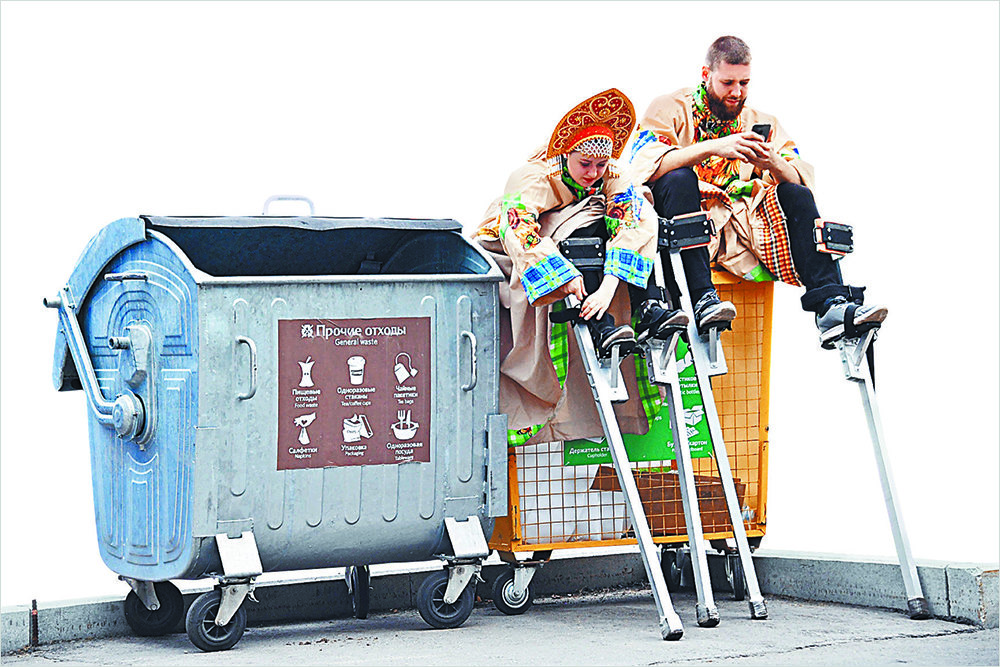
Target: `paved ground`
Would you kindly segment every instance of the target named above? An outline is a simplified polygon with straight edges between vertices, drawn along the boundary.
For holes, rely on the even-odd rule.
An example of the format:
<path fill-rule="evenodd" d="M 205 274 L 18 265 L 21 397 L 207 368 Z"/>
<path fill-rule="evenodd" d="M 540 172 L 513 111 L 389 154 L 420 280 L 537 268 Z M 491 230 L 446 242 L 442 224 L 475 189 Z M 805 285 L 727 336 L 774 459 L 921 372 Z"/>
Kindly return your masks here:
<path fill-rule="evenodd" d="M 1000 659 L 998 629 L 986 630 L 939 620 L 911 621 L 902 612 L 774 598 L 768 599 L 769 620 L 750 621 L 746 604 L 722 597 L 718 602 L 722 623 L 716 628 L 699 628 L 695 622 L 693 592 L 674 594 L 676 607 L 686 628 L 682 640 L 668 643 L 660 639 L 650 590 L 630 589 L 593 594 L 542 598 L 523 616 L 505 617 L 488 602 L 479 603 L 464 626 L 451 630 L 433 630 L 422 621 L 416 610 L 374 613 L 366 620 L 343 618 L 327 621 L 249 628 L 240 642 L 229 652 L 208 654 L 197 650 L 183 633 L 159 638 L 122 637 L 66 642 L 5 656 L 2 662 L 14 665 L 60 664 L 71 665 L 281 665 L 285 664 L 390 665 L 654 665 L 658 664 L 791 665 L 998 665 Z"/>

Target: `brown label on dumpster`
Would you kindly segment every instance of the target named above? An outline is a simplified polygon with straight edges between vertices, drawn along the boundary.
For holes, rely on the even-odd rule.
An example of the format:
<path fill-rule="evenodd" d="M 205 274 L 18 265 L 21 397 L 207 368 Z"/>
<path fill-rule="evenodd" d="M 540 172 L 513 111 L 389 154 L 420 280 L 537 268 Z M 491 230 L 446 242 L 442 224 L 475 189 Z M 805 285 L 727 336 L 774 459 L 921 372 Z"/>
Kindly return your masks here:
<path fill-rule="evenodd" d="M 354 465 L 396 464 L 411 461 L 428 462 L 430 458 L 431 409 L 430 318 L 385 318 L 381 319 L 302 319 L 278 321 L 278 470 Z"/>

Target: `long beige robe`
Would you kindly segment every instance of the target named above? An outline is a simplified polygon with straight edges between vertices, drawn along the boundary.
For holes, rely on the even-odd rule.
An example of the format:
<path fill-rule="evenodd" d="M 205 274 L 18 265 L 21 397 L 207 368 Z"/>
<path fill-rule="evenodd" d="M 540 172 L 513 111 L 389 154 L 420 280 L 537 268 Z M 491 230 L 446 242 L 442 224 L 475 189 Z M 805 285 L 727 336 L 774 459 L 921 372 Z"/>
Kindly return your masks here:
<path fill-rule="evenodd" d="M 551 302 L 543 297 L 530 304 L 520 278 L 524 270 L 553 253 L 558 253 L 557 244 L 582 227 L 603 221 L 608 208 L 607 198 L 628 190 L 630 183 L 617 176 L 606 177 L 602 192 L 578 201 L 561 179 L 561 173 L 539 152 L 509 178 L 505 191 L 508 196 L 520 193 L 520 200 L 527 210 L 538 215 L 536 232 L 541 241 L 527 251 L 509 232 L 504 239 L 498 232 L 503 196 L 491 204 L 475 236 L 476 241 L 490 253 L 508 280 L 501 285 L 500 298 L 502 309 L 500 325 L 501 350 L 500 410 L 508 415 L 508 428 L 514 430 L 543 425 L 529 442 L 543 442 L 602 436 L 603 432 L 572 330 L 569 336 L 568 372 L 564 388 L 560 386 L 549 352 L 551 329 L 549 321 Z M 608 248 L 621 247 L 651 260 L 655 251 L 654 230 L 657 218 L 651 206 L 640 203 L 636 224 L 620 227 L 617 234 L 608 241 Z M 637 392 L 634 364 L 630 357 L 620 365 L 630 394 L 630 401 L 615 406 L 620 428 L 627 433 L 645 433 L 649 426 Z M 630 311 L 627 289 L 621 282 L 609 309 L 617 324 L 630 322 Z"/>
<path fill-rule="evenodd" d="M 699 187 L 702 199 L 702 209 L 710 213 L 718 232 L 709 245 L 710 256 L 731 273 L 749 279 L 759 279 L 762 265 L 785 282 L 800 284 L 792 268 L 787 243 L 781 243 L 784 230 L 779 228 L 776 240 L 774 227 L 785 219 L 778 206 L 774 188 L 777 183 L 769 172 L 762 173 L 751 164 L 740 161 L 715 158 L 715 169 L 737 169 L 739 180 L 752 183 L 751 196 L 733 199 L 717 186 L 703 180 L 703 172 L 699 174 Z M 636 152 L 627 168 L 626 177 L 637 183 L 646 183 L 655 171 L 661 158 L 667 151 L 695 144 L 695 128 L 692 87 L 655 98 L 645 113 L 633 142 L 642 141 L 642 130 L 651 131 L 658 141 L 648 141 Z M 745 106 L 739 117 L 739 131 L 749 131 L 755 123 L 769 123 L 772 127 L 771 141 L 777 150 L 797 172 L 806 188 L 814 185 L 814 168 L 799 157 L 795 144 L 774 116 Z M 778 256 L 787 261 L 790 272 L 777 270 Z M 642 194 L 653 201 L 647 187 Z"/>

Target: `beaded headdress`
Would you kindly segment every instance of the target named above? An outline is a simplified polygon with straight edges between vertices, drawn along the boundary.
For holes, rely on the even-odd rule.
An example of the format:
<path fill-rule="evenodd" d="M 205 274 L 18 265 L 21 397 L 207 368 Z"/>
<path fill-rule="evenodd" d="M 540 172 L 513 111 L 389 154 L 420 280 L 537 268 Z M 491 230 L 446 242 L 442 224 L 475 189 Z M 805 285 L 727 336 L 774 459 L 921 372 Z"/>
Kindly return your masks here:
<path fill-rule="evenodd" d="M 621 154 L 635 124 L 635 112 L 631 101 L 619 90 L 612 88 L 591 97 L 577 105 L 562 118 L 555 128 L 549 142 L 546 154 L 547 159 L 576 150 L 592 157 L 609 157 L 617 159 Z"/>

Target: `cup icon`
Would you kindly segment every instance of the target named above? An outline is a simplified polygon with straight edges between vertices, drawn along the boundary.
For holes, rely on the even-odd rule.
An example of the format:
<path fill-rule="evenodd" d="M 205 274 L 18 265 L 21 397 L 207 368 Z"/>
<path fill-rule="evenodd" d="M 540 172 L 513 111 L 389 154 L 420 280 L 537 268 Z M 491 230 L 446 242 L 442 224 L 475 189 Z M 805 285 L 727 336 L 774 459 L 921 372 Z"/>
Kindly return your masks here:
<path fill-rule="evenodd" d="M 361 356 L 356 355 L 351 357 L 347 360 L 350 382 L 353 385 L 358 385 L 363 384 L 365 363 L 365 358 Z"/>
<path fill-rule="evenodd" d="M 394 368 L 394 372 L 397 382 L 401 384 L 418 373 L 417 369 L 412 368 L 412 362 L 408 353 L 403 352 L 396 355 Z M 400 359 L 405 356 L 406 358 L 406 364 L 404 365 Z"/>

